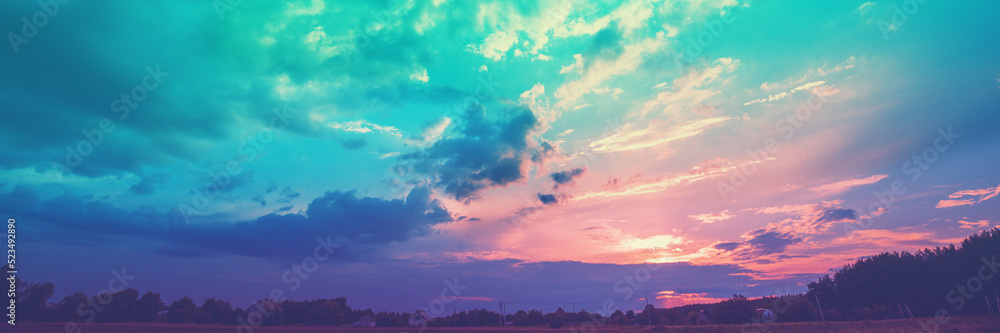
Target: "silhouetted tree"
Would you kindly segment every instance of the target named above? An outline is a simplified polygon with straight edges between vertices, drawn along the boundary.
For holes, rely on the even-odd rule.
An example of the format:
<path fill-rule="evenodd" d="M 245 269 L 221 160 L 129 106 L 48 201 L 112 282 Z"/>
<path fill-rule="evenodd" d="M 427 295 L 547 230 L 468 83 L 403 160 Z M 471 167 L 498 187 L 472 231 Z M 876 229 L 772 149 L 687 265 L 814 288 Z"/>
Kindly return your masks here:
<path fill-rule="evenodd" d="M 54 284 L 50 282 L 26 284 L 20 283 L 21 290 L 18 292 L 17 311 L 18 319 L 26 321 L 35 321 L 39 319 L 43 319 L 44 313 L 48 308 L 47 300 L 54 294 Z"/>
<path fill-rule="evenodd" d="M 89 299 L 83 292 L 74 292 L 74 293 L 66 296 L 59 302 L 58 321 L 81 321 L 83 320 L 77 311 L 83 309 L 89 303 Z"/>
<path fill-rule="evenodd" d="M 151 322 L 155 320 L 157 315 L 165 307 L 160 297 L 160 294 L 149 291 L 142 295 L 142 296 L 138 301 L 136 315 L 138 321 L 145 322 Z"/>
<path fill-rule="evenodd" d="M 183 297 L 175 301 L 168 307 L 167 320 L 171 323 L 189 323 L 193 321 L 193 314 L 196 308 L 196 304 L 189 297 Z"/>
<path fill-rule="evenodd" d="M 138 298 L 138 290 L 129 288 L 115 293 L 111 295 L 111 301 L 103 307 L 102 311 L 97 314 L 95 321 L 104 323 L 119 322 L 127 322 L 136 321 L 136 317 Z"/>

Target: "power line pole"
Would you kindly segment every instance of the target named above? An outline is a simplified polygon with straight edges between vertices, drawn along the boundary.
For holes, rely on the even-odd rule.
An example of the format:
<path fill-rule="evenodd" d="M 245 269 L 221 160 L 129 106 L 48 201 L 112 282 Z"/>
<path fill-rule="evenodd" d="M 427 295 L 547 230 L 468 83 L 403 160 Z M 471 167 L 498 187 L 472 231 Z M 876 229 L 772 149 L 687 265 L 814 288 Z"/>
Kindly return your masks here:
<path fill-rule="evenodd" d="M 684 326 L 687 326 L 686 318 L 686 314 L 684 308 L 686 307 L 682 299 L 681 301 L 681 305 L 682 303 L 680 314 L 680 319 Z"/>
<path fill-rule="evenodd" d="M 646 310 L 648 316 L 649 324 L 651 326 L 652 326 L 651 317 L 651 311 L 649 304 L 648 296 L 647 294 L 646 301 L 646 305 L 647 303 Z"/>
<path fill-rule="evenodd" d="M 814 295 L 815 298 L 817 303 L 817 307 L 819 308 L 820 315 L 823 321 L 824 323 L 825 321 L 825 316 L 823 313 L 820 303 L 818 299 L 818 295 Z"/>
<path fill-rule="evenodd" d="M 504 325 L 505 320 L 504 315 L 504 310 L 503 301 L 498 301 L 499 305 L 500 321 L 500 327 L 503 327 Z"/>

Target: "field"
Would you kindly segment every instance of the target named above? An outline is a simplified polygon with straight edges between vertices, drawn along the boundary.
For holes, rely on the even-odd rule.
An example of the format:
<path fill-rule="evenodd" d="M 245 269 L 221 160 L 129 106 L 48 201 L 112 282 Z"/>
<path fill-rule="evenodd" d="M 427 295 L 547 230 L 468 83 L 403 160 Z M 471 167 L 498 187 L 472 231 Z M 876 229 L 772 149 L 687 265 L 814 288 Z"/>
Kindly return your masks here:
<path fill-rule="evenodd" d="M 616 332 L 629 333 L 660 332 L 721 333 L 752 332 L 885 332 L 890 333 L 901 332 L 1000 332 L 1000 316 L 989 317 L 955 317 L 935 330 L 932 317 L 913 320 L 887 320 L 879 321 L 810 323 L 784 323 L 761 326 L 727 325 L 709 325 L 681 327 L 603 327 L 592 330 L 574 330 L 577 332 L 610 333 Z M 79 333 L 95 332 L 120 333 L 142 332 L 159 333 L 237 333 L 237 327 L 214 325 L 126 323 L 122 324 L 78 324 Z M 418 332 L 413 328 L 361 328 L 339 327 L 279 327 L 275 328 L 256 328 L 252 330 L 244 330 L 240 333 L 262 332 L 267 333 L 292 332 Z M 481 332 L 485 333 L 504 332 L 526 333 L 535 332 L 575 332 L 567 328 L 555 329 L 536 327 L 518 327 L 504 328 L 488 327 L 486 328 L 426 328 L 423 333 L 466 332 Z M 64 332 L 65 323 L 20 323 L 14 332 L 47 333 Z M 926 329 L 920 326 L 922 322 L 931 322 Z"/>

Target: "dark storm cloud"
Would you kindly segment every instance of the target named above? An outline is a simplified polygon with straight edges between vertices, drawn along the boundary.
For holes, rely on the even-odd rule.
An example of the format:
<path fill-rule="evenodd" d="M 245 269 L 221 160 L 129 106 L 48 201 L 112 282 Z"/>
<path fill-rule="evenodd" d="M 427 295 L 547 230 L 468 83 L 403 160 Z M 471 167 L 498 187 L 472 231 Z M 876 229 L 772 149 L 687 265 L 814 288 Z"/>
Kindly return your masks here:
<path fill-rule="evenodd" d="M 454 135 L 439 140 L 429 147 L 400 157 L 403 163 L 397 170 L 411 170 L 432 177 L 434 185 L 458 200 L 467 202 L 477 198 L 479 191 L 492 187 L 503 186 L 523 180 L 526 172 L 525 165 L 532 160 L 540 148 L 532 146 L 529 134 L 539 124 L 531 110 L 521 107 L 514 107 L 506 109 L 494 119 L 488 118 L 483 107 L 477 104 L 468 108 L 462 116 L 462 123 Z"/>
<path fill-rule="evenodd" d="M 107 202 L 65 194 L 47 201 L 40 201 L 35 190 L 27 186 L 18 186 L 10 193 L 0 195 L 0 208 L 26 220 L 36 221 L 39 228 L 44 228 L 53 234 L 52 240 L 66 241 L 71 238 L 94 238 L 122 236 L 161 241 L 173 244 L 160 252 L 189 256 L 197 254 L 233 254 L 260 257 L 279 257 L 301 254 L 303 244 L 315 243 L 317 238 L 329 239 L 342 245 L 336 254 L 341 258 L 349 258 L 368 254 L 394 242 L 400 242 L 428 233 L 433 225 L 452 220 L 451 213 L 437 200 L 433 198 L 429 188 L 415 188 L 403 199 L 386 199 L 358 196 L 356 192 L 330 192 L 312 201 L 304 214 L 270 214 L 251 220 L 236 222 L 219 222 L 217 216 L 191 216 L 191 224 L 181 224 L 175 216 L 147 210 L 126 211 Z"/>
<path fill-rule="evenodd" d="M 550 176 L 556 184 L 555 186 L 557 189 L 559 185 L 561 185 L 575 182 L 575 179 L 581 176 L 587 171 L 587 167 L 580 167 L 569 170 L 552 173 Z"/>

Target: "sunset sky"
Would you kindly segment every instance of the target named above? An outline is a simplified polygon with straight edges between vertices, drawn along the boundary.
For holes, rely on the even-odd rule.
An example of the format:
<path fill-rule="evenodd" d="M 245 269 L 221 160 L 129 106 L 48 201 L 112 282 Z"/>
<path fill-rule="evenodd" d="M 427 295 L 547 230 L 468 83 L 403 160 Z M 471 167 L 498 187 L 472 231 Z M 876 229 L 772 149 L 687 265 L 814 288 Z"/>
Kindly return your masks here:
<path fill-rule="evenodd" d="M 54 302 L 75 291 L 96 295 L 122 267 L 134 278 L 127 287 L 161 292 L 166 303 L 187 295 L 199 303 L 212 296 L 242 308 L 279 290 L 290 300 L 346 297 L 352 307 L 411 312 L 458 290 L 446 312 L 509 303 L 508 309 L 573 307 L 595 311 L 608 299 L 621 309 L 641 309 L 647 296 L 659 307 L 714 301 L 738 293 L 752 297 L 804 291 L 808 282 L 866 255 L 947 245 L 1000 223 L 1000 129 L 1000 26 L 995 18 L 1000 2 L 888 1 L 779 2 L 726 0 L 641 1 L 607 5 L 576 1 L 513 2 L 415 1 L 221 1 L 67 2 L 53 11 L 30 1 L 0 3 L 0 27 L 8 38 L 0 54 L 0 212 L 17 218 L 19 276 L 28 282 L 54 281 Z M 317 238 L 338 244 L 332 255 L 316 260 Z M 313 272 L 285 274 L 317 262 Z"/>

